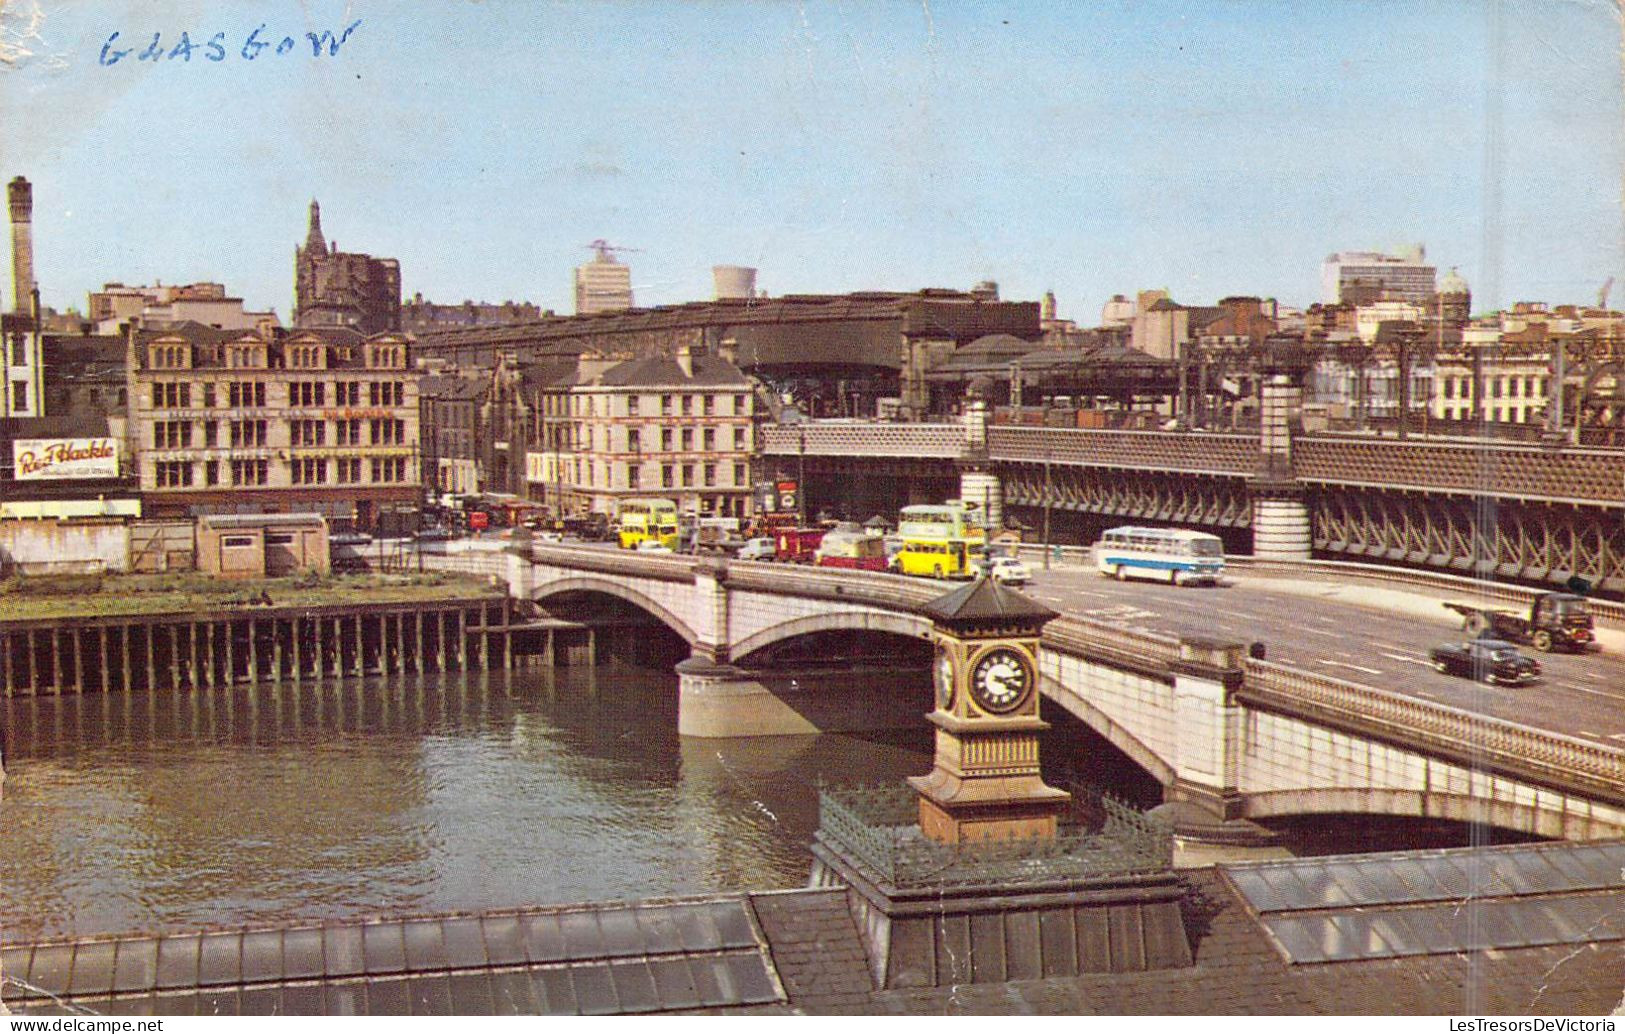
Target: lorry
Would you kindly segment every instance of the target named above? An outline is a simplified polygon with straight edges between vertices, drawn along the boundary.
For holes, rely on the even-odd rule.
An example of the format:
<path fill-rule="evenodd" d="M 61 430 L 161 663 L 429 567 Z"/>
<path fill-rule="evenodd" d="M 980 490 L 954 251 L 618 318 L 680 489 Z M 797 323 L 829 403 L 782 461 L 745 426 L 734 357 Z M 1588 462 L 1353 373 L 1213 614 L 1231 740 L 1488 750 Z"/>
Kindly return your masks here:
<path fill-rule="evenodd" d="M 817 566 L 848 568 L 875 571 L 886 571 L 888 564 L 883 537 L 870 535 L 855 523 L 847 522 L 824 534 L 817 548 L 815 562 Z"/>
<path fill-rule="evenodd" d="M 1510 609 L 1479 606 L 1471 603 L 1445 602 L 1444 607 L 1463 615 L 1463 627 L 1470 636 L 1491 637 L 1519 643 L 1527 643 L 1543 653 L 1562 648 L 1581 653 L 1595 640 L 1594 621 L 1585 598 L 1570 593 L 1541 593 L 1534 598 L 1526 615 Z"/>
<path fill-rule="evenodd" d="M 776 561 L 809 564 L 815 563 L 817 551 L 826 533 L 824 528 L 797 528 L 778 528 L 773 534 L 776 550 Z"/>

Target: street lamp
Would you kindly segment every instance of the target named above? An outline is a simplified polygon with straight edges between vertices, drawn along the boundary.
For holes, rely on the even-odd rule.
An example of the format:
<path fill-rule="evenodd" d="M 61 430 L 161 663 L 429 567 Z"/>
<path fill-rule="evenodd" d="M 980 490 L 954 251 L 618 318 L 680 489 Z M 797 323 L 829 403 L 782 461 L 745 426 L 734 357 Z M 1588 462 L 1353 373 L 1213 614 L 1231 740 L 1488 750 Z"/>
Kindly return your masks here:
<path fill-rule="evenodd" d="M 1051 564 L 1051 519 L 1052 497 L 1050 446 L 1047 440 L 1045 446 L 1043 504 L 1043 537 L 1042 545 L 1043 555 L 1043 569 L 1049 571 Z"/>
<path fill-rule="evenodd" d="M 806 497 L 807 491 L 805 472 L 806 435 L 805 430 L 805 415 L 798 413 L 798 474 L 797 483 L 798 527 L 807 527 L 807 501 Z"/>

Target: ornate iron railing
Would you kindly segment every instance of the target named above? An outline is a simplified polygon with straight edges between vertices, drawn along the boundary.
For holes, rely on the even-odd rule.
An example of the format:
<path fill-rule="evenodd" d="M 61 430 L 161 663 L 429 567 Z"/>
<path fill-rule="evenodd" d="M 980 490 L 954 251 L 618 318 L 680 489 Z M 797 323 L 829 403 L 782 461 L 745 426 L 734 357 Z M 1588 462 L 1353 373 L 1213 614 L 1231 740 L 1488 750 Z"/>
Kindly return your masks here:
<path fill-rule="evenodd" d="M 820 787 L 820 835 L 871 876 L 897 887 L 994 885 L 1016 886 L 1065 880 L 1082 880 L 1167 871 L 1172 862 L 1171 831 L 1166 826 L 1107 796 L 1097 802 L 1104 811 L 1103 825 L 1064 824 L 1053 839 L 1000 840 L 948 845 L 926 839 L 917 827 L 918 797 L 902 783 L 867 787 Z"/>
<path fill-rule="evenodd" d="M 988 450 L 990 458 L 998 462 L 1073 464 L 1142 470 L 1175 471 L 1220 476 L 1251 477 L 1259 463 L 1257 435 L 1125 431 L 997 426 L 988 429 Z"/>
<path fill-rule="evenodd" d="M 966 432 L 959 424 L 901 424 L 854 421 L 820 421 L 799 425 L 770 425 L 763 427 L 759 441 L 764 455 L 787 456 L 888 456 L 954 458 L 964 452 Z"/>

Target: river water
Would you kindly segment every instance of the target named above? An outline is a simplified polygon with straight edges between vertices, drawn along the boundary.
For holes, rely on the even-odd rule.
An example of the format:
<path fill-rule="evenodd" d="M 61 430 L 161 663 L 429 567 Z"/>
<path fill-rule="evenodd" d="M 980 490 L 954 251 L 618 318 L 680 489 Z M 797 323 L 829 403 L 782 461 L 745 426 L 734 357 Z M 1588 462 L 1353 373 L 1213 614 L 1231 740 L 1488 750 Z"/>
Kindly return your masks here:
<path fill-rule="evenodd" d="M 930 769 L 929 728 L 863 738 L 839 735 L 715 741 L 681 739 L 676 732 L 676 678 L 668 671 L 609 666 L 323 682 L 226 690 L 45 697 L 0 702 L 7 737 L 6 780 L 0 807 L 0 941 L 465 910 L 803 885 L 808 874 L 818 783 L 895 780 Z"/>

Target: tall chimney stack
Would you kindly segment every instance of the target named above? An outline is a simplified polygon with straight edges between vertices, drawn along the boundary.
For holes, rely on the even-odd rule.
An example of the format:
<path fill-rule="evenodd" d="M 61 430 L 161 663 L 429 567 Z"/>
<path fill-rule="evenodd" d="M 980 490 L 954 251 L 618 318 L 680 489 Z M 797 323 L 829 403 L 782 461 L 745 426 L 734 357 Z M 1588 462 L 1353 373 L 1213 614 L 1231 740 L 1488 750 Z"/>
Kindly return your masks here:
<path fill-rule="evenodd" d="M 8 196 L 12 226 L 14 297 L 13 312 L 20 314 L 30 314 L 31 301 L 35 288 L 32 238 L 32 191 L 29 182 L 19 175 L 8 184 Z"/>

